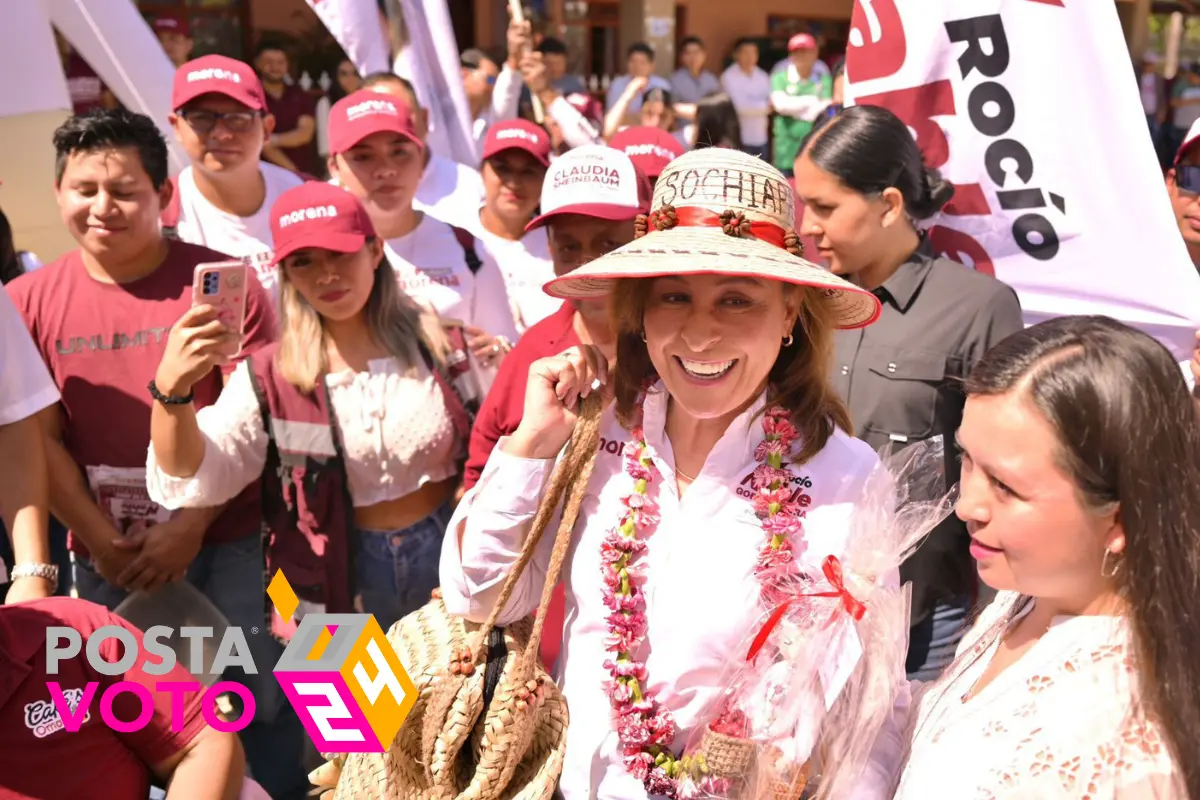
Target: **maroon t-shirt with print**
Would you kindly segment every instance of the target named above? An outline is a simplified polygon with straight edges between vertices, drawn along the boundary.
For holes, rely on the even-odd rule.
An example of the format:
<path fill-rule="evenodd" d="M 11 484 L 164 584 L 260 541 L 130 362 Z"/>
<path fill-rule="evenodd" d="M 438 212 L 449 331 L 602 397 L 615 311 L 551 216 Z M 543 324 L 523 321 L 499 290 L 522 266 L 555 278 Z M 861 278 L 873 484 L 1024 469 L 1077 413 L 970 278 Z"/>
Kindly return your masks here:
<path fill-rule="evenodd" d="M 102 607 L 83 600 L 57 597 L 0 607 L 0 751 L 6 766 L 0 780 L 0 799 L 148 798 L 153 766 L 171 759 L 206 728 L 198 682 L 179 663 L 165 675 L 151 675 L 144 670 L 147 662 L 159 666 L 162 660 L 142 649 L 143 633 Z M 130 681 L 145 687 L 153 701 L 150 718 L 140 730 L 120 733 L 109 728 L 101 717 L 101 697 L 119 681 Z M 87 640 L 97 629 L 112 625 L 128 630 L 139 647 L 134 665 L 118 675 L 100 674 L 85 658 Z M 48 626 L 66 626 L 79 632 L 84 645 L 76 657 L 59 660 L 55 675 L 48 674 L 46 643 Z M 67 731 L 51 697 L 47 682 L 56 681 L 69 706 L 76 706 L 90 682 L 98 684 L 78 731 Z M 113 694 L 112 713 L 119 720 L 132 723 L 142 712 L 142 703 L 132 691 Z M 99 656 L 112 665 L 124 656 L 124 647 L 116 638 L 107 638 L 99 646 Z M 193 683 L 198 689 L 190 692 L 156 691 L 159 682 Z M 178 730 L 173 727 L 172 702 L 179 697 Z"/>
<path fill-rule="evenodd" d="M 7 287 L 62 395 L 64 446 L 87 475 L 89 466 L 142 470 L 142 485 L 150 438 L 151 398 L 147 389 L 163 356 L 170 327 L 190 308 L 195 265 L 228 260 L 228 256 L 200 246 L 169 239 L 169 252 L 163 263 L 150 275 L 125 284 L 104 283 L 89 275 L 77 250 L 10 283 Z M 257 481 L 236 497 L 206 532 L 205 543 L 231 541 L 259 534 L 261 517 L 259 503 L 261 490 Z M 277 333 L 270 301 L 251 270 L 248 279 L 243 358 L 271 342 Z M 216 369 L 194 386 L 196 408 L 214 404 L 223 386 L 222 375 Z M 103 496 L 101 507 L 113 519 L 118 503 L 128 502 L 132 508 L 138 500 L 123 500 L 118 489 L 93 485 L 93 491 Z M 75 552 L 87 553 L 79 537 L 71 536 L 70 546 Z M 112 520 L 121 530 L 120 518 Z"/>
<path fill-rule="evenodd" d="M 86 61 L 75 52 L 68 56 L 64 72 L 74 113 L 78 115 L 84 114 L 93 109 L 102 107 L 102 98 L 106 88 L 101 79 Z"/>
<path fill-rule="evenodd" d="M 293 84 L 286 87 L 278 99 L 268 92 L 267 97 L 268 110 L 275 117 L 275 133 L 287 133 L 296 129 L 302 116 L 315 117 L 315 100 L 303 89 Z M 313 176 L 321 174 L 316 148 L 315 132 L 313 139 L 307 144 L 300 147 L 281 148 L 300 172 Z"/>

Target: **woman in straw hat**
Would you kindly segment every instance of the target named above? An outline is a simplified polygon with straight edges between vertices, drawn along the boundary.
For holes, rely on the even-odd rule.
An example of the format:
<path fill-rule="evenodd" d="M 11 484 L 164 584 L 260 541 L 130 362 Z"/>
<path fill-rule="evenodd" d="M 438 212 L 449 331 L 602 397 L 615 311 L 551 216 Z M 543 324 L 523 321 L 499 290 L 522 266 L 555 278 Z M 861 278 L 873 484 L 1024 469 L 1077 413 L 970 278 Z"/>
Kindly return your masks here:
<path fill-rule="evenodd" d="M 880 314 L 876 297 L 803 260 L 792 226 L 794 199 L 783 175 L 760 160 L 733 150 L 704 149 L 672 161 L 656 185 L 651 214 L 639 219 L 639 239 L 547 284 L 547 292 L 566 299 L 609 296 L 617 333 L 617 360 L 612 369 L 592 347 L 575 347 L 531 366 L 523 420 L 515 434 L 500 441 L 478 483 L 457 510 L 441 556 L 442 593 L 449 610 L 475 620 L 486 619 L 515 560 L 560 452 L 576 425 L 575 401 L 597 390 L 616 398 L 600 420 L 601 446 L 571 543 L 566 575 L 567 611 L 559 679 L 573 718 L 560 788 L 564 798 L 640 798 L 678 793 L 667 767 L 720 693 L 723 672 L 764 609 L 773 605 L 781 577 L 818 570 L 824 556 L 841 554 L 858 491 L 878 460 L 869 447 L 850 436 L 848 414 L 827 380 L 834 329 L 867 326 Z M 499 617 L 503 625 L 537 608 L 551 552 L 548 536 Z"/>

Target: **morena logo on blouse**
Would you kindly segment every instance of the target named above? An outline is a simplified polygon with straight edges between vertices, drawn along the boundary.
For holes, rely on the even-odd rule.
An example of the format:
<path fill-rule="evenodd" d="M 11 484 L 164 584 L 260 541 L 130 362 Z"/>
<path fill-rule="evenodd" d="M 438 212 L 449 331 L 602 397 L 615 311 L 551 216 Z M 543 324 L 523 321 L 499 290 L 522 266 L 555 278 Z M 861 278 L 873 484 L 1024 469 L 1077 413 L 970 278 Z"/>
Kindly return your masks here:
<path fill-rule="evenodd" d="M 320 752 L 385 752 L 416 701 L 417 690 L 373 615 L 306 613 L 272 672 Z M 137 667 L 148 676 L 166 676 L 177 666 L 176 650 L 165 642 L 175 634 L 169 626 L 148 627 L 140 644 L 131 630 L 112 624 L 98 628 L 84 641 L 75 628 L 56 626 L 46 628 L 47 675 L 58 676 L 61 662 L 78 656 L 83 649 L 88 665 L 100 675 L 119 676 Z M 210 727 L 223 732 L 237 732 L 248 726 L 255 716 L 255 697 L 244 684 L 220 680 L 205 690 L 199 680 L 155 682 L 152 692 L 171 696 L 171 730 L 183 730 L 186 695 L 203 690 L 202 714 Z M 146 683 L 123 680 L 108 684 L 99 697 L 100 719 L 110 729 L 126 734 L 144 729 L 155 715 L 155 699 Z M 100 684 L 90 680 L 83 688 L 65 688 L 55 681 L 47 681 L 51 705 L 61 721 L 61 729 L 48 718 L 50 709 L 39 706 L 37 725 L 43 727 L 43 736 L 60 729 L 76 733 L 89 718 Z M 258 675 L 243 629 L 232 626 L 225 630 L 207 673 L 220 675 L 229 667 L 238 667 L 248 675 Z M 291 619 L 300 602 L 282 571 L 277 571 L 266 592 L 282 619 Z M 203 641 L 215 635 L 211 627 L 181 627 L 178 636 L 190 640 L 190 658 L 185 666 L 194 674 L 205 674 Z M 244 708 L 236 720 L 221 719 L 216 710 L 216 698 L 225 693 L 237 694 Z M 138 714 L 129 721 L 114 715 L 114 703 L 123 692 L 137 697 Z M 121 642 L 120 659 L 110 663 L 100 649 L 109 638 Z M 139 652 L 146 654 L 138 665 Z"/>

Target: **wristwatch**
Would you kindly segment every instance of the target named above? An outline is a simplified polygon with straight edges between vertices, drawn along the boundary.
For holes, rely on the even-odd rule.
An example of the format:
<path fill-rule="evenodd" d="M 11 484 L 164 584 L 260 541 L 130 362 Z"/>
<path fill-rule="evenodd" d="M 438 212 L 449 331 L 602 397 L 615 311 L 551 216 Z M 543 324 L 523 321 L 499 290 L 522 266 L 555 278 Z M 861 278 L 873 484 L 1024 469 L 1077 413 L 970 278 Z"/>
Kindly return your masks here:
<path fill-rule="evenodd" d="M 14 581 L 21 578 L 34 577 L 45 579 L 55 586 L 58 582 L 59 569 L 57 565 L 38 563 L 25 563 L 14 566 L 10 573 L 10 580 Z"/>

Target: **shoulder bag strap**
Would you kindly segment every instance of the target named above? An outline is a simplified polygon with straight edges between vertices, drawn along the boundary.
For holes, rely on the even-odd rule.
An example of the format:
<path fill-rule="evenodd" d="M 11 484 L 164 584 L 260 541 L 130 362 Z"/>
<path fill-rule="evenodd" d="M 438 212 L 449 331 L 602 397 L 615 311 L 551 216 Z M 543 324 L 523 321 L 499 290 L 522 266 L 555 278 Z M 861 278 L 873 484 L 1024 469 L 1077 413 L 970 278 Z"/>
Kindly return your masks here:
<path fill-rule="evenodd" d="M 482 265 L 482 262 L 475 248 L 475 238 L 473 234 L 465 229 L 456 226 L 452 226 L 455 236 L 463 250 L 465 261 L 470 272 L 474 275 L 478 273 Z"/>
<path fill-rule="evenodd" d="M 517 562 L 507 577 L 492 611 L 479 633 L 481 643 L 490 642 L 490 635 L 518 580 L 530 561 L 557 508 L 562 505 L 561 522 L 555 540 L 543 590 L 525 652 L 521 657 L 524 667 L 531 668 L 538 655 L 546 612 L 560 575 L 571 540 L 574 527 L 597 455 L 600 419 L 604 403 L 599 392 L 594 392 L 580 402 L 579 417 L 564 456 L 558 462 L 547 491 L 543 496 Z M 484 661 L 489 648 L 482 646 L 474 649 L 472 655 L 477 663 Z M 561 475 L 574 477 L 570 482 L 559 481 Z"/>

